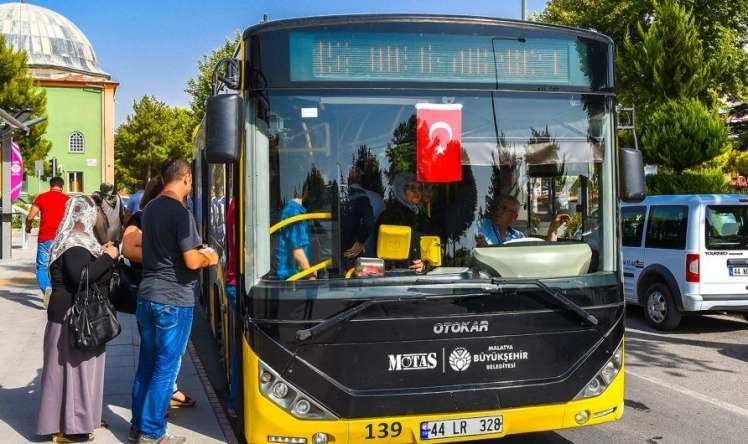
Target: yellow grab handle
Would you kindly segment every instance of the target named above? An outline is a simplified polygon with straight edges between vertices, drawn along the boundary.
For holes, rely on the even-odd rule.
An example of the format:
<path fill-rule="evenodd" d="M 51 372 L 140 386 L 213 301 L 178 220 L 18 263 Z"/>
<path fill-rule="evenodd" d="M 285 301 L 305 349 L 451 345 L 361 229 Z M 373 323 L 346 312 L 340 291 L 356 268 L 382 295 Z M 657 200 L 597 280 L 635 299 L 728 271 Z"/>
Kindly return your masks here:
<path fill-rule="evenodd" d="M 301 214 L 284 219 L 280 221 L 274 225 L 269 229 L 269 233 L 272 234 L 277 231 L 286 226 L 303 220 L 324 219 L 332 219 L 332 213 L 304 213 L 306 214 Z"/>
<path fill-rule="evenodd" d="M 327 259 L 307 269 L 301 271 L 291 276 L 286 279 L 288 281 L 295 281 L 303 278 L 311 274 L 328 266 L 332 265 L 332 259 Z"/>
<path fill-rule="evenodd" d="M 355 267 L 352 267 L 347 271 L 345 275 L 345 279 L 350 279 L 355 271 Z"/>

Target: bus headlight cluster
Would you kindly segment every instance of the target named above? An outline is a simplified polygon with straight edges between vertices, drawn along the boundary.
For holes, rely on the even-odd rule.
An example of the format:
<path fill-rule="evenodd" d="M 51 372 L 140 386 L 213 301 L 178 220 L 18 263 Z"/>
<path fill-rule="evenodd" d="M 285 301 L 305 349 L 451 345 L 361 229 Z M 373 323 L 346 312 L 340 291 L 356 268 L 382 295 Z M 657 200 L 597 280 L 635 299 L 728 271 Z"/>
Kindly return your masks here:
<path fill-rule="evenodd" d="M 272 402 L 299 419 L 334 419 L 337 417 L 331 413 L 300 390 L 279 376 L 280 375 L 264 363 L 260 362 L 259 369 L 259 387 L 262 394 Z"/>
<path fill-rule="evenodd" d="M 612 356 L 590 382 L 575 396 L 574 400 L 583 399 L 597 396 L 603 393 L 608 386 L 613 380 L 621 369 L 623 361 L 623 353 L 622 344 L 619 345 Z"/>

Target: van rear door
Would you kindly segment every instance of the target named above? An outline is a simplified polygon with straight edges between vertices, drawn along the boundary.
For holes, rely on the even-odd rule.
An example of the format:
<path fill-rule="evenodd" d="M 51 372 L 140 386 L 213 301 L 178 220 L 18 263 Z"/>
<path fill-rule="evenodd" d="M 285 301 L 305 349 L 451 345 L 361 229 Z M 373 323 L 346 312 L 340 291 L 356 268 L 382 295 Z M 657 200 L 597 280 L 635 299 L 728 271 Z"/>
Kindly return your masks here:
<path fill-rule="evenodd" d="M 718 295 L 722 299 L 727 299 L 733 297 L 737 299 L 748 298 L 748 204 L 733 203 L 709 205 L 704 206 L 704 250 L 700 262 L 701 293 L 707 300 L 709 295 Z"/>

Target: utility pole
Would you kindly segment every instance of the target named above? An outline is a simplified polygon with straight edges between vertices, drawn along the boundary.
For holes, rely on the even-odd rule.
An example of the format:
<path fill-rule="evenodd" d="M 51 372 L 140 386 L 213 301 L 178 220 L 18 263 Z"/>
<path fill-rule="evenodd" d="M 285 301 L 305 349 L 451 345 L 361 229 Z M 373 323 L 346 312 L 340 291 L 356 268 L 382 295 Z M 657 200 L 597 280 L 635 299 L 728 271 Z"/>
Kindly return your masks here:
<path fill-rule="evenodd" d="M 26 121 L 30 115 L 30 111 L 25 110 L 14 117 L 0 107 L 0 139 L 2 159 L 2 168 L 0 168 L 0 172 L 2 176 L 2 205 L 0 215 L 0 259 L 10 259 L 12 250 L 12 230 L 11 226 L 12 220 L 11 183 L 11 148 L 12 137 L 17 133 L 29 134 L 30 127 L 46 119 L 42 117 Z"/>
<path fill-rule="evenodd" d="M 527 4 L 526 0 L 521 0 L 521 19 L 523 20 L 527 20 Z"/>

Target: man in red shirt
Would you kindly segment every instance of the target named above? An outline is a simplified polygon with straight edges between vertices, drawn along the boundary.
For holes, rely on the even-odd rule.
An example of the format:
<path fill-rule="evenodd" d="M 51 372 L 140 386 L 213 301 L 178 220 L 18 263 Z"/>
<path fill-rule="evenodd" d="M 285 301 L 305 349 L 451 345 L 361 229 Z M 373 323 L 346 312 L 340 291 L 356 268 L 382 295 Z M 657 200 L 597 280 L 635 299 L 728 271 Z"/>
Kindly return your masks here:
<path fill-rule="evenodd" d="M 64 182 L 61 177 L 54 177 L 49 180 L 50 191 L 37 195 L 26 219 L 26 232 L 30 233 L 32 226 L 32 222 L 37 213 L 41 212 L 36 261 L 36 272 L 38 284 L 44 295 L 44 306 L 47 307 L 52 290 L 48 269 L 49 253 L 59 225 L 63 217 L 68 197 L 63 191 Z"/>

